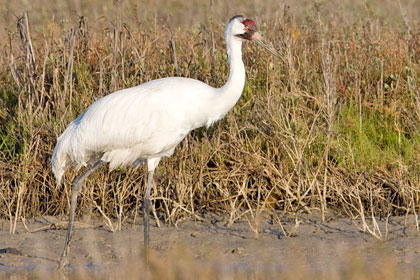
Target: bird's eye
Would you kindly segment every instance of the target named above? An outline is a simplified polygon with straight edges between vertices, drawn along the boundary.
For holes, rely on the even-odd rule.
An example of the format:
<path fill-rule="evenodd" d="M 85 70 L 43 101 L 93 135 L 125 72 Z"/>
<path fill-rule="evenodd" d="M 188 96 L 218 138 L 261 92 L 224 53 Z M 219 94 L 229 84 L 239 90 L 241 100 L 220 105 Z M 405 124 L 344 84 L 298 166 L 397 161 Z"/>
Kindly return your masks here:
<path fill-rule="evenodd" d="M 249 30 L 249 27 L 247 26 L 245 26 L 244 29 L 245 32 Z"/>

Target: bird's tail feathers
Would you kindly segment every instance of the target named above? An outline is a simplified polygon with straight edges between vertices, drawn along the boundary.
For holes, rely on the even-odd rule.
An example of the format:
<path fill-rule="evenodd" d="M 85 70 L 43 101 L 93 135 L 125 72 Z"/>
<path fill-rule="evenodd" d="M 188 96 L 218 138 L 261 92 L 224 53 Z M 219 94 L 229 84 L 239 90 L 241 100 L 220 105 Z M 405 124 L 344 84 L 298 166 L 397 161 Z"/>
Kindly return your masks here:
<path fill-rule="evenodd" d="M 79 167 L 86 164 L 83 160 L 83 153 L 77 148 L 78 141 L 74 137 L 74 128 L 71 124 L 63 133 L 58 139 L 55 147 L 53 153 L 51 160 L 52 170 L 54 175 L 56 179 L 57 187 L 60 183 L 63 175 L 68 166 L 69 166 L 73 163 L 78 163 Z M 76 155 L 73 151 L 77 151 L 80 152 Z"/>
<path fill-rule="evenodd" d="M 63 152 L 61 139 L 59 139 L 54 149 L 51 161 L 52 169 L 54 176 L 56 180 L 56 185 L 59 186 L 62 177 L 67 167 L 67 160 L 66 158 L 68 157 L 65 151 L 64 150 Z"/>

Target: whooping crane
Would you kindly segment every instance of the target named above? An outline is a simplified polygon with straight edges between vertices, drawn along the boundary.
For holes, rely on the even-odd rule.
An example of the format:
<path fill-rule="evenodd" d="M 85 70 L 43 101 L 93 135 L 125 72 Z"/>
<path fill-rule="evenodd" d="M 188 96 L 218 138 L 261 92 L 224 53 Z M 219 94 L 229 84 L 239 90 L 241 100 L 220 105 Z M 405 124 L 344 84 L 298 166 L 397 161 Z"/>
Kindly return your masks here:
<path fill-rule="evenodd" d="M 105 163 L 109 163 L 110 170 L 120 166 L 132 164 L 136 166 L 143 162 L 147 162 L 148 173 L 143 203 L 144 235 L 144 247 L 148 248 L 149 238 L 150 193 L 152 186 L 154 171 L 162 157 L 168 157 L 172 155 L 176 146 L 180 143 L 191 130 L 204 126 L 208 127 L 221 118 L 235 105 L 242 93 L 245 81 L 245 70 L 242 58 L 241 46 L 244 40 L 253 41 L 275 54 L 275 50 L 264 43 L 256 28 L 254 21 L 239 15 L 231 18 L 225 29 L 225 35 L 230 71 L 227 82 L 220 88 L 214 88 L 200 81 L 194 79 L 177 77 L 163 78 L 147 82 L 138 86 L 118 91 L 108 95 L 96 101 L 69 125 L 58 139 L 52 155 L 52 169 L 58 185 L 67 167 L 71 165 L 82 166 L 90 166 L 85 172 L 74 179 L 72 183 L 71 201 L 68 227 L 64 249 L 60 261 L 60 267 L 67 265 L 78 193 L 85 179 L 93 172 Z"/>

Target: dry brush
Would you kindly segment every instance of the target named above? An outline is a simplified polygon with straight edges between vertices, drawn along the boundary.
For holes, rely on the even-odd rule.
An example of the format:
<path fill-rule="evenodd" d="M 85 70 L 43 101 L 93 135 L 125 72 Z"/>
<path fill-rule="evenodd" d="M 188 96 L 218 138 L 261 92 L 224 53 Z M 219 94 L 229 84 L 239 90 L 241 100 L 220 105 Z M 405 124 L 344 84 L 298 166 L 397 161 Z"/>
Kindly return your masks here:
<path fill-rule="evenodd" d="M 352 11 L 328 11 L 319 3 L 314 5 L 300 18 L 283 6 L 276 13 L 260 11 L 257 18 L 263 33 L 281 53 L 281 58 L 276 58 L 251 45 L 244 44 L 244 57 L 248 78 L 242 98 L 231 113 L 212 128 L 196 130 L 181 143 L 173 157 L 164 160 L 159 168 L 152 196 L 156 220 L 162 219 L 175 225 L 186 218 L 200 219 L 204 213 L 215 212 L 227 215 L 229 224 L 244 217 L 258 236 L 258 225 L 264 213 L 320 213 L 323 220 L 333 211 L 354 218 L 362 229 L 381 239 L 385 230 L 377 228 L 376 219 L 386 219 L 391 215 L 415 215 L 419 212 L 420 84 L 420 36 L 416 23 L 410 20 L 401 8 L 400 25 L 369 12 L 367 16 L 348 16 Z M 30 13 L 23 13 L 15 19 L 16 25 L 6 27 L 7 40 L 3 40 L 0 62 L 0 217 L 9 219 L 11 233 L 22 218 L 38 215 L 63 215 L 68 211 L 70 183 L 76 172 L 67 172 L 62 185 L 56 186 L 51 174 L 50 157 L 56 138 L 71 121 L 96 99 L 116 90 L 136 85 L 152 79 L 177 75 L 198 79 L 219 87 L 227 77 L 227 64 L 223 40 L 224 19 L 206 18 L 206 24 L 179 27 L 175 20 L 155 14 L 143 21 L 117 5 L 113 6 L 118 12 L 114 20 L 79 16 L 66 25 L 50 16 L 37 24 L 43 28 L 35 28 Z M 81 194 L 79 213 L 93 212 L 104 217 L 110 230 L 120 230 L 127 217 L 136 219 L 144 183 L 144 172 L 127 168 L 110 173 L 104 168 L 89 179 Z"/>

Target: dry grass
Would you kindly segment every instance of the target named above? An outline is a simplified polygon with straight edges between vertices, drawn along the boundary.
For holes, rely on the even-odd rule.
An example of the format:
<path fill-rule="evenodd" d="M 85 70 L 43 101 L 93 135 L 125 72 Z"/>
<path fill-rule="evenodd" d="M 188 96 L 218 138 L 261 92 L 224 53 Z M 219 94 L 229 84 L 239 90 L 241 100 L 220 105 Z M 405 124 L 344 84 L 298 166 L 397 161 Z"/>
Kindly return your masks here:
<path fill-rule="evenodd" d="M 67 172 L 63 184 L 56 187 L 50 168 L 51 153 L 57 137 L 71 121 L 96 99 L 116 90 L 136 85 L 152 79 L 177 75 L 199 79 L 214 86 L 221 86 L 226 78 L 228 68 L 223 40 L 223 28 L 229 16 L 241 12 L 256 20 L 265 37 L 283 54 L 279 60 L 250 43 L 244 45 L 244 57 L 248 78 L 242 98 L 226 118 L 208 130 L 196 130 L 181 143 L 172 158 L 164 160 L 158 168 L 153 196 L 155 217 L 175 225 L 184 219 L 197 218 L 207 211 L 228 214 L 230 223 L 245 216 L 257 236 L 260 213 L 274 211 L 320 213 L 324 219 L 327 211 L 336 211 L 351 216 L 362 229 L 380 239 L 386 238 L 386 229 L 378 228 L 375 219 L 385 219 L 390 215 L 419 214 L 420 84 L 420 38 L 418 17 L 420 9 L 414 2 L 378 1 L 337 1 L 295 4 L 290 8 L 268 1 L 246 5 L 239 1 L 194 1 L 188 4 L 176 0 L 137 4 L 133 1 L 91 1 L 87 3 L 77 0 L 46 5 L 40 1 L 3 3 L 3 24 L 0 63 L 0 216 L 10 219 L 10 232 L 14 233 L 17 222 L 34 215 L 63 215 L 68 212 L 70 185 L 74 172 Z M 137 215 L 144 183 L 144 172 L 124 170 L 108 173 L 104 167 L 89 179 L 82 193 L 77 213 L 90 211 L 104 218 L 110 230 L 119 230 L 127 217 Z"/>

